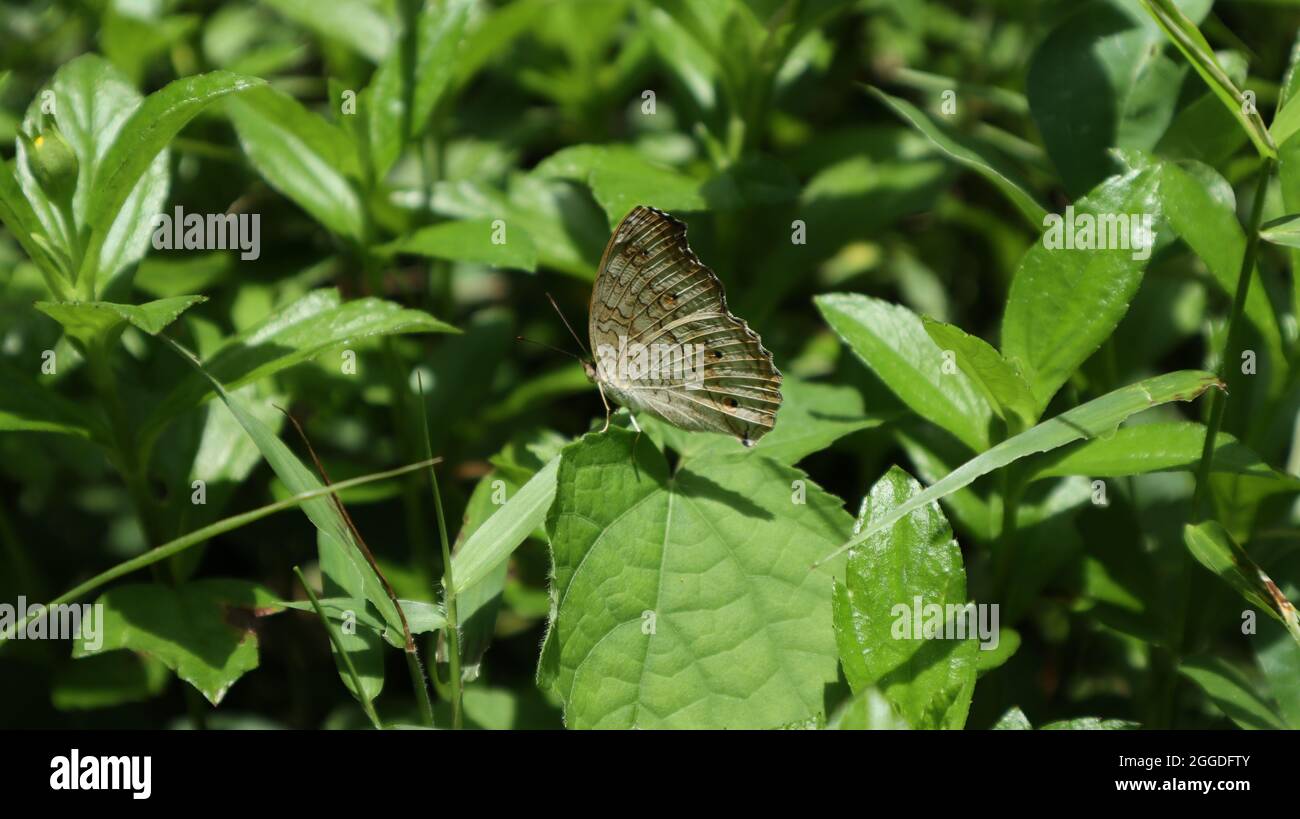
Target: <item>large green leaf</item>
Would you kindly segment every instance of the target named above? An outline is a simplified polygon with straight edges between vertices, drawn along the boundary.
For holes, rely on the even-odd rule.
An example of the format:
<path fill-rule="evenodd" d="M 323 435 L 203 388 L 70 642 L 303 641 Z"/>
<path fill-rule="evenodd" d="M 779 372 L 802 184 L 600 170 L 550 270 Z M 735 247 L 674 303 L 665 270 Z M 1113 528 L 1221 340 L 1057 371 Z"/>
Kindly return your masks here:
<path fill-rule="evenodd" d="M 849 552 L 844 583 L 835 582 L 833 600 L 835 632 L 845 676 L 855 693 L 878 687 L 912 728 L 961 728 L 965 723 L 975 683 L 979 642 L 974 634 L 964 634 L 963 639 L 950 639 L 943 629 L 957 624 L 944 614 L 949 606 L 966 606 L 966 580 L 960 549 L 938 504 L 932 503 L 896 520 L 888 529 L 880 529 Z M 921 486 L 904 471 L 894 466 L 873 486 L 864 501 L 855 530 L 873 526 L 901 504 L 921 493 Z M 928 613 L 919 623 L 914 615 L 935 606 L 940 615 L 932 624 Z"/>
<path fill-rule="evenodd" d="M 133 191 L 159 155 L 184 126 L 205 108 L 217 100 L 264 84 L 263 80 L 222 71 L 217 71 L 176 80 L 146 98 L 125 121 L 102 158 L 84 216 L 92 229 L 91 247 L 108 245 L 110 232 Z"/>
<path fill-rule="evenodd" d="M 254 626 L 256 618 L 276 611 L 275 596 L 261 586 L 241 580 L 222 579 L 197 581 L 172 587 L 155 584 L 135 584 L 118 587 L 102 594 L 95 604 L 103 606 L 103 619 L 95 635 L 86 635 L 74 644 L 73 657 L 85 657 L 122 648 L 150 655 L 176 672 L 179 677 L 199 690 L 214 705 L 219 704 L 235 681 L 258 665 L 258 638 Z"/>
<path fill-rule="evenodd" d="M 823 688 L 836 678 L 836 658 L 830 611 L 831 573 L 809 568 L 813 558 L 846 533 L 851 523 L 840 504 L 794 469 L 763 458 L 698 458 L 670 473 L 662 453 L 630 432 L 616 427 L 606 434 L 589 434 L 564 450 L 559 467 L 556 499 L 547 521 L 554 562 L 552 617 L 539 668 L 539 682 L 562 698 L 568 727 L 627 727 L 764 728 L 805 721 L 822 713 Z M 795 481 L 806 481 L 802 504 L 791 488 Z"/>
<path fill-rule="evenodd" d="M 236 130 L 241 144 L 251 163 L 271 186 L 295 202 L 328 229 L 345 238 L 360 240 L 364 233 L 365 217 L 360 196 L 347 176 L 348 171 L 356 168 L 356 156 L 344 132 L 281 91 L 265 88 L 227 101 L 225 110 Z"/>
<path fill-rule="evenodd" d="M 857 545 L 914 510 L 943 498 L 970 484 L 978 478 L 1034 453 L 1049 451 L 1074 441 L 1111 434 L 1122 421 L 1140 411 L 1175 400 L 1191 401 L 1221 382 L 1213 374 L 1200 371 L 1179 371 L 1148 379 L 1119 389 L 1067 411 L 997 445 L 968 461 L 896 508 L 882 519 L 871 523 L 824 559 L 829 559 Z"/>
<path fill-rule="evenodd" d="M 1109 337 L 1123 317 L 1140 284 L 1146 264 L 1150 251 L 1151 236 L 1145 253 L 1137 251 L 1131 234 L 1128 248 L 1089 249 L 1049 248 L 1045 240 L 1037 241 L 1024 256 L 1012 281 L 1002 327 L 1002 354 L 1028 381 L 1040 414 L 1063 383 Z M 1127 228 L 1130 215 L 1151 216 L 1153 230 L 1159 220 L 1158 175 L 1155 169 L 1141 169 L 1109 179 L 1073 206 L 1076 223 L 1086 218 L 1097 220 L 1097 234 L 1105 234 L 1109 245 L 1116 232 L 1105 226 L 1109 220 L 1123 219 Z M 1062 234 L 1070 228 L 1062 216 Z"/>
<path fill-rule="evenodd" d="M 231 390 L 311 358 L 339 344 L 381 335 L 434 332 L 456 332 L 455 328 L 421 311 L 403 308 L 394 303 L 371 298 L 342 302 L 336 289 L 324 289 L 311 292 L 243 332 L 227 340 L 204 361 L 204 369 Z M 196 372 L 182 381 L 157 407 L 145 427 L 154 433 L 172 417 L 199 404 L 214 392 L 210 381 Z"/>
<path fill-rule="evenodd" d="M 923 134 L 951 159 L 981 175 L 997 187 L 1025 217 L 1035 229 L 1041 227 L 1047 212 L 1028 190 L 1028 185 L 990 149 L 971 137 L 960 133 L 903 99 L 891 96 L 874 87 L 867 87 L 870 93 L 889 107 L 906 122 Z"/>
<path fill-rule="evenodd" d="M 824 318 L 862 362 L 866 365 L 914 412 L 950 432 L 976 452 L 988 448 L 991 408 L 964 372 L 954 366 L 947 369 L 943 352 L 927 334 L 920 318 L 904 307 L 859 294 L 827 294 L 816 297 L 815 301 Z"/>

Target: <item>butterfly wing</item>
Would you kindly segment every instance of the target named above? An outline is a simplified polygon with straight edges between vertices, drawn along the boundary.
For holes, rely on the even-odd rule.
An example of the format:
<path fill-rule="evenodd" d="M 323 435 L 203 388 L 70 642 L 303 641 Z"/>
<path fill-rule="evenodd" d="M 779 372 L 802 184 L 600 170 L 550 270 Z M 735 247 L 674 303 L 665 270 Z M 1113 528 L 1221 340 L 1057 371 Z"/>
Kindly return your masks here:
<path fill-rule="evenodd" d="M 589 313 L 589 333 L 592 350 L 600 361 L 603 351 L 629 349 L 636 345 L 655 348 L 660 355 L 653 377 L 624 378 L 611 371 L 598 379 L 615 400 L 631 409 L 648 412 L 682 429 L 726 433 L 750 445 L 773 427 L 781 399 L 781 376 L 757 334 L 727 309 L 724 289 L 717 276 L 694 255 L 686 241 L 686 224 L 659 210 L 638 205 L 621 221 L 606 247 L 594 286 Z"/>

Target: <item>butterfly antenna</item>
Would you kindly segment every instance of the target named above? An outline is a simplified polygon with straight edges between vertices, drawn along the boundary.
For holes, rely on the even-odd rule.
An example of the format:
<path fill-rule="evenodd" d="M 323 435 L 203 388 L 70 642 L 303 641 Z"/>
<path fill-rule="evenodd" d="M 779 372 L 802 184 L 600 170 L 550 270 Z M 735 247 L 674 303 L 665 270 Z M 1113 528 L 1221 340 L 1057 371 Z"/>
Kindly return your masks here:
<path fill-rule="evenodd" d="M 581 358 L 573 353 L 551 345 L 522 336 L 516 336 L 516 340 L 533 344 L 549 350 L 572 358 L 581 362 Z"/>
<path fill-rule="evenodd" d="M 577 343 L 580 349 L 590 358 L 591 354 L 579 337 L 551 294 L 547 291 L 546 296 L 553 308 L 559 316 L 571 335 Z"/>

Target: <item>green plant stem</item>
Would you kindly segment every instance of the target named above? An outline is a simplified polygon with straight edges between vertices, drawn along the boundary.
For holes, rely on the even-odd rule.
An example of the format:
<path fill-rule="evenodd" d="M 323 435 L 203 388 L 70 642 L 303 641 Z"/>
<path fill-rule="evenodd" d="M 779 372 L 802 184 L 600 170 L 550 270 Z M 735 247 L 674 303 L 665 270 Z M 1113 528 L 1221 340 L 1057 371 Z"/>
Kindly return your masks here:
<path fill-rule="evenodd" d="M 429 470 L 437 517 L 444 570 L 444 604 L 446 620 L 445 637 L 448 647 L 449 677 L 453 722 L 453 729 L 460 729 L 462 725 L 462 710 L 463 692 L 457 603 L 450 545 L 445 522 L 445 516 L 435 469 L 431 466 Z"/>
<path fill-rule="evenodd" d="M 443 581 L 445 618 L 444 637 L 448 651 L 449 679 L 446 686 L 439 685 L 437 673 L 432 676 L 441 695 L 449 699 L 452 707 L 452 727 L 458 731 L 462 726 L 463 683 L 461 669 L 461 656 L 456 594 L 450 541 L 448 536 L 443 505 L 435 469 L 431 465 L 429 474 L 439 532 L 444 577 Z M 426 459 L 431 458 L 431 447 L 427 414 L 422 413 L 423 439 Z M 423 382 L 417 376 L 417 385 L 423 406 Z"/>
<path fill-rule="evenodd" d="M 382 724 L 371 701 L 365 697 L 361 680 L 349 653 L 345 649 L 335 626 L 325 614 L 315 594 L 306 580 L 299 567 L 295 565 L 293 570 L 303 587 L 313 608 L 320 618 L 337 653 L 342 659 L 353 684 L 357 698 L 366 714 L 376 729 L 382 729 Z"/>
<path fill-rule="evenodd" d="M 309 500 L 335 494 L 357 486 L 402 475 L 431 466 L 437 459 L 418 462 L 394 469 L 350 479 L 288 498 L 247 512 L 232 516 L 200 528 L 119 564 L 78 585 L 46 604 L 45 608 L 73 601 L 122 576 L 157 563 L 218 535 L 238 528 L 281 511 L 296 507 Z M 24 629 L 30 620 L 30 615 L 18 623 L 13 633 L 17 633 Z M 8 640 L 0 639 L 0 647 Z"/>
<path fill-rule="evenodd" d="M 1220 353 L 1218 373 L 1221 380 L 1231 388 L 1229 378 L 1229 357 L 1236 349 L 1242 319 L 1260 243 L 1259 231 L 1268 184 L 1275 164 L 1272 159 L 1266 159 L 1261 168 L 1247 227 L 1247 241 L 1229 319 L 1224 346 Z M 1224 419 L 1226 396 L 1225 391 L 1216 391 L 1211 397 L 1211 404 L 1202 454 L 1197 470 L 1192 506 L 1193 521 L 1204 517 L 1203 507 L 1213 464 L 1216 437 Z"/>

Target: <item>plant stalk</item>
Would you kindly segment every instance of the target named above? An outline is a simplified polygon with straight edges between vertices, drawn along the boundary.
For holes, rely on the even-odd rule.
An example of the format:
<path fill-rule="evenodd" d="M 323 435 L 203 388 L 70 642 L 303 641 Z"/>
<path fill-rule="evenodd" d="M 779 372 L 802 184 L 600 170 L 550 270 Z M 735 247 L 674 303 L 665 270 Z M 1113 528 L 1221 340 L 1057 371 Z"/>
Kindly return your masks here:
<path fill-rule="evenodd" d="M 1264 201 L 1275 162 L 1266 158 L 1260 172 L 1247 228 L 1247 241 L 1230 315 L 1224 345 L 1219 358 L 1218 374 L 1221 381 L 1228 385 L 1229 355 L 1236 350 L 1243 315 L 1260 243 L 1259 231 L 1263 212 Z M 1213 464 L 1216 437 L 1224 419 L 1226 396 L 1225 391 L 1215 391 L 1211 397 L 1211 405 L 1201 458 L 1197 468 L 1192 507 L 1193 522 L 1204 518 L 1203 509 Z"/>

